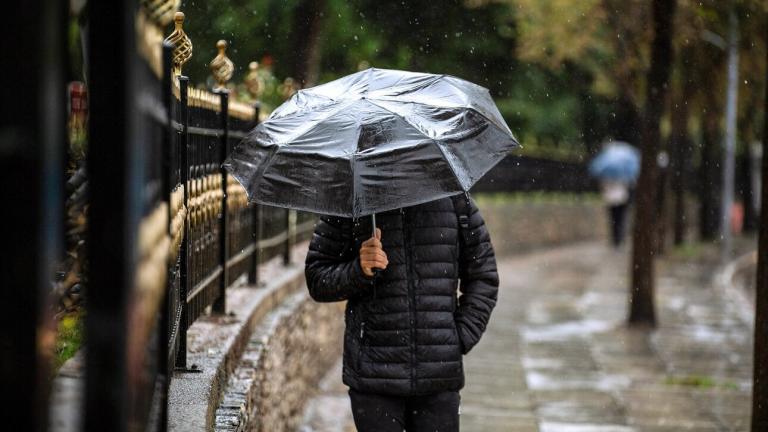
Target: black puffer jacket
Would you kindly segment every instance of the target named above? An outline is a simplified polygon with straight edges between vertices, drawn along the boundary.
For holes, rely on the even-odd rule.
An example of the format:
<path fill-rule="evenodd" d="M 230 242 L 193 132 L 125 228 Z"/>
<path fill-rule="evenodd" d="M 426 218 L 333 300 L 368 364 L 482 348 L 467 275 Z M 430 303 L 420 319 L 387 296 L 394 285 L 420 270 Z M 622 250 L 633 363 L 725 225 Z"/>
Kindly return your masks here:
<path fill-rule="evenodd" d="M 480 340 L 497 299 L 498 279 L 494 253 L 485 224 L 475 204 L 460 206 L 464 194 L 403 209 L 377 214 L 377 225 L 382 231 L 382 243 L 390 265 L 376 278 L 376 285 L 362 273 L 359 262 L 359 250 L 362 242 L 370 237 L 371 225 L 369 216 L 357 221 L 335 217 L 322 217 L 316 228 L 306 260 L 306 280 L 312 298 L 319 302 L 346 301 L 343 382 L 356 391 L 403 396 L 458 390 L 465 385 L 461 358 Z M 469 216 L 467 227 L 461 230 L 458 218 L 462 212 Z M 460 278 L 462 296 L 456 296 Z"/>

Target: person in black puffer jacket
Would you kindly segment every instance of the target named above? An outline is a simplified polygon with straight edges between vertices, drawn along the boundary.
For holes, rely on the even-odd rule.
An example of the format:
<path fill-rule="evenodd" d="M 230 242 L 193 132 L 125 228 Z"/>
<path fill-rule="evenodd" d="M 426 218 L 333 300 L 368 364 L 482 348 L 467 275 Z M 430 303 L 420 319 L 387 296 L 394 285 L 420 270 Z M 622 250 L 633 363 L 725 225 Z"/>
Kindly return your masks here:
<path fill-rule="evenodd" d="M 343 381 L 349 388 L 355 422 L 359 431 L 458 431 L 459 390 L 464 386 L 462 359 L 481 338 L 496 302 L 499 282 L 494 253 L 487 229 L 475 203 L 465 193 L 422 204 L 377 214 L 377 239 L 371 238 L 371 217 L 356 220 L 332 216 L 323 216 L 316 227 L 306 260 L 306 280 L 311 297 L 318 302 L 346 301 L 343 365 Z M 372 267 L 384 268 L 377 276 L 373 277 Z"/>

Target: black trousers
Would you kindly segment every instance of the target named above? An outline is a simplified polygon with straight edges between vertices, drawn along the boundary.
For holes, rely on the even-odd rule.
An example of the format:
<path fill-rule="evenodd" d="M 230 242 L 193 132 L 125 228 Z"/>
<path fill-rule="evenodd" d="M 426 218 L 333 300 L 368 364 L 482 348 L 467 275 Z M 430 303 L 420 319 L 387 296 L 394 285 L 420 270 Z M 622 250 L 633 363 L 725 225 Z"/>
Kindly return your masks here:
<path fill-rule="evenodd" d="M 349 391 L 354 419 L 358 432 L 404 432 L 459 432 L 459 407 L 460 397 L 458 392 L 443 392 L 431 395 L 407 397 L 398 397 L 361 393 L 351 389 Z"/>
<path fill-rule="evenodd" d="M 621 245 L 624 239 L 626 215 L 628 206 L 626 202 L 625 204 L 615 205 L 608 207 L 611 227 L 612 241 L 613 245 L 617 247 Z"/>

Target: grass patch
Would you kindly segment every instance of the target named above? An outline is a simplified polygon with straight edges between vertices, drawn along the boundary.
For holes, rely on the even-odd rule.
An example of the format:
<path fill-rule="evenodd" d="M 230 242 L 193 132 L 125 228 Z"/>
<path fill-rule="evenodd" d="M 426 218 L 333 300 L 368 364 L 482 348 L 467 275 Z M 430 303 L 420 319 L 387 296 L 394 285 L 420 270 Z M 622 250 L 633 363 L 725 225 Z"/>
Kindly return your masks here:
<path fill-rule="evenodd" d="M 705 249 L 704 244 L 700 242 L 690 242 L 688 243 L 683 243 L 682 245 L 676 246 L 672 249 L 671 253 L 672 257 L 676 258 L 685 259 L 696 259 L 701 257 L 704 255 Z"/>
<path fill-rule="evenodd" d="M 688 376 L 673 376 L 667 377 L 664 381 L 665 385 L 684 386 L 693 387 L 701 389 L 721 388 L 731 390 L 738 390 L 738 384 L 731 382 L 716 382 L 713 378 L 706 376 L 690 375 Z"/>
<path fill-rule="evenodd" d="M 84 329 L 83 330 L 84 314 L 81 310 L 63 315 L 58 323 L 57 330 L 57 335 L 53 368 L 55 374 L 63 364 L 69 359 L 75 355 L 82 345 Z"/>

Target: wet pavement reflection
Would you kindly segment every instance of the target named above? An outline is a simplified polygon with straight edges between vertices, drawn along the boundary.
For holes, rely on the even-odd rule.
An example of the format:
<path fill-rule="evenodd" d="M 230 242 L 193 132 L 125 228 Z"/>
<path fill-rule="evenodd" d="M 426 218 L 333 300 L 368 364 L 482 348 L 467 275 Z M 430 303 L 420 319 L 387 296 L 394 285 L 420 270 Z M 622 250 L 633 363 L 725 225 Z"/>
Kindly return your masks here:
<path fill-rule="evenodd" d="M 707 269 L 697 264 L 662 265 L 659 272 L 657 302 L 659 327 L 652 331 L 627 328 L 625 321 L 627 310 L 626 269 L 629 259 L 625 251 L 617 254 L 598 243 L 586 243 L 499 260 L 502 285 L 498 304 L 484 338 L 464 360 L 467 384 L 462 393 L 462 431 L 618 432 L 739 431 L 749 428 L 752 341 L 750 328 L 740 319 L 738 307 L 714 285 L 700 282 Z M 304 431 L 354 431 L 347 397 L 338 367 L 330 371 L 317 396 L 308 403 Z"/>

